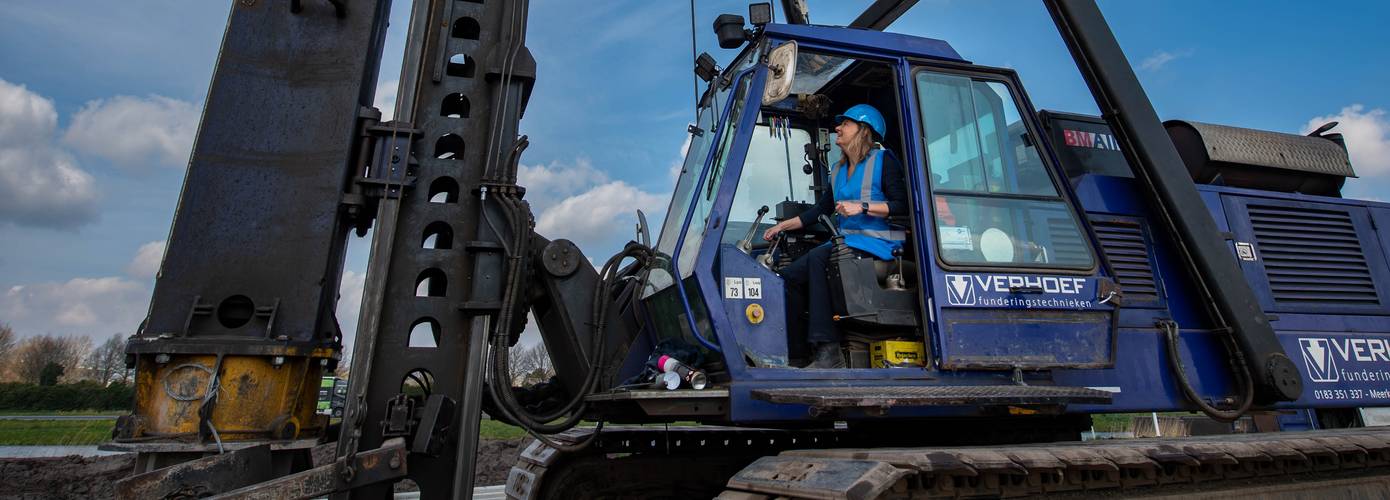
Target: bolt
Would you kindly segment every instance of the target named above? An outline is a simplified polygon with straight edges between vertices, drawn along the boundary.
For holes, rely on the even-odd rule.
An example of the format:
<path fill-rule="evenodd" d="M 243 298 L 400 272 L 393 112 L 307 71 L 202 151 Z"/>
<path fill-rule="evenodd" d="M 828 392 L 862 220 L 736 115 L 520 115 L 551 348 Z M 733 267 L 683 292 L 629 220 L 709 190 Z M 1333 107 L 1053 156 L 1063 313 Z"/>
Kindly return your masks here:
<path fill-rule="evenodd" d="M 285 360 L 284 356 L 274 356 L 272 359 L 272 366 L 279 366 L 284 364 Z"/>
<path fill-rule="evenodd" d="M 158 354 L 155 358 L 156 363 L 161 364 L 165 364 L 169 362 L 171 358 L 168 354 Z"/>
<path fill-rule="evenodd" d="M 392 469 L 397 469 L 400 467 L 401 463 L 399 455 L 394 455 L 390 458 L 388 466 Z"/>

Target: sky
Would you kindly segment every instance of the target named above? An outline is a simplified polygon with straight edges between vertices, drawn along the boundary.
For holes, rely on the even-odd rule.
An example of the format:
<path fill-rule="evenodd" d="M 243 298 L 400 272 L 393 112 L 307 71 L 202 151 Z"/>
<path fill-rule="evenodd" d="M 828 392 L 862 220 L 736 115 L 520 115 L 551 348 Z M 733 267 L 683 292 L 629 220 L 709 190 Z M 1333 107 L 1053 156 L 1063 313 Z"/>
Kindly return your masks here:
<path fill-rule="evenodd" d="M 7 0 L 0 3 L 0 105 L 0 322 L 10 324 L 21 337 L 40 334 L 106 336 L 132 332 L 146 313 L 231 3 L 209 1 L 127 0 L 122 2 Z M 638 0 L 587 2 L 532 0 L 528 44 L 538 64 L 538 81 L 520 130 L 532 141 L 522 160 L 520 183 L 526 186 L 542 235 L 575 240 L 593 260 L 601 262 L 632 237 L 637 208 L 658 222 L 666 208 L 693 109 L 691 18 L 689 2 Z M 1347 182 L 1347 197 L 1390 200 L 1390 66 L 1384 63 L 1390 37 L 1382 25 L 1390 9 L 1385 2 L 1346 2 L 1334 8 L 1310 2 L 1173 0 L 1161 2 L 1102 0 L 1100 6 L 1162 119 L 1177 118 L 1301 134 L 1331 120 L 1340 121 L 1359 178 Z M 1096 114 L 1096 107 L 1041 2 L 923 0 L 888 30 L 946 40 L 973 63 L 1016 69 L 1038 109 Z M 376 103 L 389 113 L 399 72 L 409 2 L 395 2 Z M 354 330 L 367 260 L 367 240 L 353 238 L 338 311 L 345 333 Z M 727 63 L 734 52 L 718 49 L 710 26 L 718 13 L 746 14 L 746 0 L 696 0 L 695 47 Z M 871 1 L 809 0 L 813 23 L 846 24 Z"/>

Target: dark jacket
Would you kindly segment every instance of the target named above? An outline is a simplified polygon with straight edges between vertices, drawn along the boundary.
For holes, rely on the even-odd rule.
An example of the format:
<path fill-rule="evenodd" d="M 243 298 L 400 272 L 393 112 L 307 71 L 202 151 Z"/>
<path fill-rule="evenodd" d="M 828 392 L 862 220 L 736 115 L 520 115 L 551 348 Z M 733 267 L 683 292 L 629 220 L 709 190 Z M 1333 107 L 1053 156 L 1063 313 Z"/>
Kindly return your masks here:
<path fill-rule="evenodd" d="M 892 153 L 885 149 L 882 153 L 882 171 L 881 186 L 886 197 L 890 215 L 901 215 L 907 213 L 907 189 L 906 180 L 900 163 Z M 812 208 L 798 215 L 803 227 L 809 227 L 814 224 L 821 215 L 833 215 L 835 204 L 833 189 L 827 184 Z"/>

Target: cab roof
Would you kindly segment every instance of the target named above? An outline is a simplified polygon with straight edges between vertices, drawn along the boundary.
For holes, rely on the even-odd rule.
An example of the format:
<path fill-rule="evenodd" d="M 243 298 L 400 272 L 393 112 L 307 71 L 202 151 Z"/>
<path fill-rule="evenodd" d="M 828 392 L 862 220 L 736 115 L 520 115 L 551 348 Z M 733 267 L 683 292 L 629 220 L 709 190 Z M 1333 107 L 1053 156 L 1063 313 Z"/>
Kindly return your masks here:
<path fill-rule="evenodd" d="M 792 24 L 768 24 L 763 28 L 766 34 L 779 38 L 791 38 L 822 43 L 822 44 L 898 56 L 919 57 L 962 62 L 967 62 L 946 42 L 942 40 L 873 30 L 835 26 Z"/>

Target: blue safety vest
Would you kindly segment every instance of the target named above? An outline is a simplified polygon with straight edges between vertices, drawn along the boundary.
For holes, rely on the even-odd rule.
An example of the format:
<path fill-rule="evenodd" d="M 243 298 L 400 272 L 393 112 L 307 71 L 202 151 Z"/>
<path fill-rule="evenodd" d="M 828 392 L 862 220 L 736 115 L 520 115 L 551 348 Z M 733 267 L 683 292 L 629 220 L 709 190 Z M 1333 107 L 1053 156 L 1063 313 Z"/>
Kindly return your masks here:
<path fill-rule="evenodd" d="M 838 224 L 848 246 L 869 253 L 882 260 L 891 260 L 893 250 L 901 247 L 906 236 L 903 231 L 892 229 L 887 219 L 866 214 L 862 214 L 850 217 L 840 216 Z M 882 149 L 873 149 L 867 157 L 858 164 L 852 176 L 842 164 L 837 165 L 832 177 L 834 198 L 836 202 L 847 201 L 856 203 L 869 202 L 885 202 L 887 199 L 882 189 Z"/>

